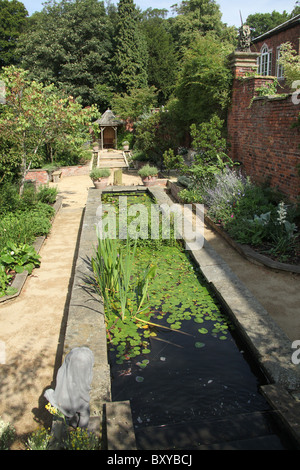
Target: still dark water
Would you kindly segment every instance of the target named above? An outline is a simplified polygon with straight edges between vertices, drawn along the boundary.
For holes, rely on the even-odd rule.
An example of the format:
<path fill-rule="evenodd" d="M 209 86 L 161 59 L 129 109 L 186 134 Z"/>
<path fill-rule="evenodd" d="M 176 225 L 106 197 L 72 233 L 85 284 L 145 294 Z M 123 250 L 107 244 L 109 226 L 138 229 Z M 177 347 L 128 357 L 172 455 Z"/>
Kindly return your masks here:
<path fill-rule="evenodd" d="M 192 321 L 183 321 L 181 330 L 193 336 L 187 336 L 176 331 L 160 330 L 158 337 L 150 339 L 151 353 L 129 360 L 118 366 L 111 355 L 112 389 L 112 396 L 114 401 L 131 400 L 134 424 L 137 428 L 141 426 L 173 424 L 185 421 L 197 421 L 201 419 L 209 419 L 248 412 L 269 410 L 269 406 L 258 390 L 259 385 L 264 384 L 264 379 L 245 358 L 245 352 L 239 348 L 233 336 L 229 333 L 227 339 L 223 341 L 207 333 L 203 339 L 204 346 L 200 348 L 195 348 L 195 339 L 199 325 Z M 145 368 L 143 361 L 149 361 Z M 153 320 L 158 323 L 163 320 Z M 206 328 L 210 327 L 209 323 Z"/>
<path fill-rule="evenodd" d="M 153 429 L 153 433 L 165 427 L 177 427 L 181 425 L 194 424 L 219 420 L 234 420 L 237 416 L 243 424 L 243 416 L 248 416 L 247 425 L 251 427 L 251 416 L 263 415 L 267 420 L 272 410 L 259 391 L 259 386 L 268 382 L 246 352 L 235 331 L 227 330 L 225 336 L 216 335 L 213 330 L 215 322 L 205 319 L 205 315 L 201 311 L 203 321 L 197 323 L 197 312 L 193 311 L 187 321 L 182 313 L 180 330 L 155 328 L 156 336 L 150 338 L 150 353 L 126 360 L 121 364 L 117 363 L 114 351 L 108 351 L 111 369 L 112 401 L 130 400 L 135 431 Z M 172 302 L 169 310 L 165 299 L 168 295 L 172 298 L 179 296 L 192 298 L 200 294 L 195 294 L 195 286 L 189 281 L 188 271 L 184 270 L 179 275 L 175 291 L 171 291 L 171 284 L 168 284 L 168 275 L 156 276 L 164 281 L 155 286 L 152 297 L 164 290 L 164 295 L 152 309 L 157 314 L 151 317 L 151 322 L 169 327 L 168 318 L 176 308 Z M 171 278 L 173 270 L 182 262 L 171 251 L 165 258 L 161 258 L 159 263 L 163 273 L 169 268 Z M 199 336 L 199 328 L 207 331 Z M 179 295 L 179 283 L 184 287 Z M 199 279 L 200 286 L 202 286 L 201 275 Z M 184 284 L 180 281 L 184 279 L 188 281 Z M 162 307 L 166 308 L 161 316 Z"/>

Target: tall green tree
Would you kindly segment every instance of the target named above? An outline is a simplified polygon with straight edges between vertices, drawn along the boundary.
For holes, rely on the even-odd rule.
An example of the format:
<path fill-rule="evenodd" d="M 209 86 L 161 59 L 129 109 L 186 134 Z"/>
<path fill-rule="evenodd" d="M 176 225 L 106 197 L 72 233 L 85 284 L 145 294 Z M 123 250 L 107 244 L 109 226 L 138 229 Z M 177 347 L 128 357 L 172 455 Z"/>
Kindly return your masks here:
<path fill-rule="evenodd" d="M 285 10 L 281 13 L 274 10 L 272 13 L 258 13 L 252 14 L 248 16 L 246 22 L 252 29 L 252 33 L 253 39 L 263 34 L 290 19 L 291 15 L 286 12 Z"/>
<path fill-rule="evenodd" d="M 4 68 L 0 78 L 6 84 L 6 103 L 0 106 L 0 129 L 1 143 L 5 144 L 5 148 L 0 148 L 0 153 L 9 147 L 11 151 L 10 155 L 13 163 L 9 165 L 10 169 L 18 165 L 21 176 L 21 193 L 25 181 L 25 177 L 31 166 L 32 161 L 38 158 L 40 149 L 47 144 L 53 145 L 56 141 L 65 140 L 74 145 L 78 144 L 81 137 L 81 143 L 87 139 L 92 119 L 97 117 L 98 113 L 95 107 L 84 108 L 70 96 L 64 96 L 55 88 L 53 84 L 45 86 L 38 82 L 30 80 L 28 72 L 10 65 Z"/>
<path fill-rule="evenodd" d="M 234 27 L 227 27 L 222 21 L 222 14 L 220 10 L 220 7 L 215 0 L 184 0 L 179 4 L 175 4 L 173 8 L 177 16 L 171 21 L 171 31 L 177 45 L 178 50 L 181 54 L 193 44 L 199 34 L 203 36 L 211 34 L 222 40 L 233 42 L 235 41 L 236 31 Z"/>
<path fill-rule="evenodd" d="M 62 0 L 58 3 L 53 0 L 45 4 L 42 12 L 35 14 L 31 19 L 29 29 L 20 39 L 19 51 L 23 59 L 21 63 L 22 67 L 30 71 L 31 77 L 37 77 L 46 84 L 53 83 L 75 97 L 80 99 L 83 105 L 90 105 L 95 102 L 101 106 L 103 87 L 97 88 L 97 85 L 110 85 L 111 67 L 110 63 L 112 51 L 111 42 L 112 31 L 108 19 L 103 2 L 96 0 Z"/>
<path fill-rule="evenodd" d="M 187 132 L 192 124 L 199 124 L 209 120 L 215 113 L 223 118 L 230 100 L 230 95 L 232 76 L 231 71 L 228 65 L 228 56 L 232 49 L 231 45 L 222 44 L 214 37 L 198 35 L 192 46 L 186 52 L 184 56 L 182 69 L 179 74 L 177 84 L 175 91 L 175 102 L 172 106 L 176 114 L 178 121 L 178 126 Z"/>
<path fill-rule="evenodd" d="M 121 118 L 125 120 L 129 120 L 133 122 L 137 120 L 139 116 L 146 112 L 147 113 L 151 107 L 155 107 L 157 104 L 157 97 L 155 87 L 147 87 L 135 89 L 131 89 L 129 94 L 115 94 L 111 101 L 114 112 Z"/>
<path fill-rule="evenodd" d="M 0 67 L 17 64 L 16 47 L 19 36 L 24 27 L 28 13 L 23 3 L 16 0 L 0 0 Z"/>
<path fill-rule="evenodd" d="M 178 69 L 178 60 L 177 55 L 171 34 L 165 29 L 166 21 L 162 18 L 158 16 L 151 16 L 142 22 L 143 31 L 144 31 L 147 43 L 148 51 L 148 62 L 147 69 L 149 85 L 155 86 L 158 91 L 158 99 L 160 105 L 164 104 L 170 96 L 174 88 Z"/>
<path fill-rule="evenodd" d="M 132 89 L 142 88 L 148 86 L 147 67 L 147 45 L 141 29 L 139 16 L 133 0 L 120 0 L 118 4 L 118 21 L 115 33 L 115 41 L 114 48 L 115 52 L 114 59 L 114 67 L 116 91 L 119 93 L 127 93 Z"/>

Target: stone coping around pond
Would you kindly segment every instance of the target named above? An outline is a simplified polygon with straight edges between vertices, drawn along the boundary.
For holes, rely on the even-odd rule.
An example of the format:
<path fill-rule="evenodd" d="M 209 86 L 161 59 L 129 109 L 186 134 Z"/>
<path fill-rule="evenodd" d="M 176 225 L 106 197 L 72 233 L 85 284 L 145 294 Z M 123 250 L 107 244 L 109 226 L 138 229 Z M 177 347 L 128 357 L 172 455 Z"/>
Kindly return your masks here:
<path fill-rule="evenodd" d="M 108 361 L 104 310 L 104 306 L 98 295 L 93 290 L 90 280 L 92 274 L 90 260 L 97 242 L 95 226 L 96 220 L 96 212 L 100 202 L 102 192 L 126 192 L 139 190 L 146 191 L 155 198 L 157 204 L 168 204 L 172 206 L 173 202 L 162 187 L 127 186 L 123 187 L 111 186 L 103 191 L 92 188 L 89 191 L 82 226 L 79 249 L 70 301 L 65 337 L 64 354 L 68 353 L 73 347 L 86 346 L 93 351 L 95 359 L 90 397 L 91 415 L 91 422 L 100 426 L 105 418 L 105 404 L 109 403 L 110 413 L 118 413 L 110 408 L 115 405 L 111 398 L 110 368 Z M 228 313 L 249 350 L 264 373 L 269 383 L 274 385 L 284 401 L 287 393 L 296 407 L 296 402 L 290 393 L 296 393 L 300 388 L 300 372 L 298 367 L 291 362 L 291 341 L 252 294 L 231 270 L 224 260 L 215 251 L 205 239 L 203 249 L 190 252 L 196 264 Z M 115 449 L 122 448 L 122 442 L 109 444 Z M 114 421 L 114 436 L 119 435 Z M 126 410 L 128 416 L 128 405 L 118 407 Z M 107 436 L 108 442 L 111 442 L 111 436 Z M 123 419 L 120 414 L 120 427 Z M 289 423 L 290 427 L 294 427 L 293 423 Z M 282 410 L 275 409 L 279 414 Z M 132 433 L 129 428 L 126 432 Z M 298 441 L 300 446 L 300 434 Z"/>
<path fill-rule="evenodd" d="M 14 299 L 19 296 L 29 275 L 28 271 L 25 270 L 21 273 L 16 274 L 11 286 L 18 291 L 14 294 L 0 297 L 0 304 Z M 40 236 L 35 239 L 33 246 L 36 252 L 39 253 L 44 242 L 47 236 Z M 52 224 L 55 217 L 62 206 L 63 197 L 58 196 L 53 206 L 55 213 L 51 221 Z"/>
<path fill-rule="evenodd" d="M 264 266 L 274 270 L 281 271 L 292 272 L 290 273 L 300 274 L 300 266 L 281 262 L 272 259 L 262 254 L 255 251 L 248 245 L 243 245 L 233 240 L 220 226 L 216 224 L 205 214 L 204 216 L 206 224 L 208 225 L 219 234 L 241 255 L 248 260 L 254 264 Z M 179 188 L 178 184 L 168 181 L 168 189 L 170 189 L 172 195 L 179 203 L 183 203 L 178 194 L 179 192 L 178 188 Z M 180 187 L 180 190 L 185 188 L 184 187 Z"/>

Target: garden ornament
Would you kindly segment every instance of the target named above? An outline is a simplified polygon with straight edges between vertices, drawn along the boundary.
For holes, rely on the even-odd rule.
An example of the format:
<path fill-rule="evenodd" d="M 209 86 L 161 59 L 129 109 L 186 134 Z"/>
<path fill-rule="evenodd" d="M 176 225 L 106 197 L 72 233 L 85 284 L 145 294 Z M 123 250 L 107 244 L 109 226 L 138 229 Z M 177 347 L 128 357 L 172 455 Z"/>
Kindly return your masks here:
<path fill-rule="evenodd" d="M 251 31 L 250 27 L 246 24 L 243 23 L 242 15 L 240 10 L 241 23 L 241 27 L 239 29 L 239 37 L 238 46 L 237 50 L 243 52 L 249 52 L 251 51 L 250 47 L 251 43 Z"/>
<path fill-rule="evenodd" d="M 94 361 L 94 357 L 92 351 L 86 347 L 75 347 L 66 356 L 64 362 L 58 371 L 56 381 L 56 386 L 55 390 L 49 388 L 44 394 L 45 398 L 66 417 L 68 424 L 74 427 L 87 427 L 89 421 L 90 411 L 89 403 L 90 399 L 89 392 L 92 379 L 92 372 Z"/>

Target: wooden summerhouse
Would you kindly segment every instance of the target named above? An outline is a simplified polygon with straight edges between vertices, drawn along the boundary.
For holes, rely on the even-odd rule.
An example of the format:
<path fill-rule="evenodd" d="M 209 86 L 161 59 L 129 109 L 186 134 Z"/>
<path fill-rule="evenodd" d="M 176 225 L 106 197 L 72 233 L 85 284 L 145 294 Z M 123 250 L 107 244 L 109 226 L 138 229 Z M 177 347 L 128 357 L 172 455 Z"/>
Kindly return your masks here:
<path fill-rule="evenodd" d="M 95 122 L 99 125 L 100 131 L 100 139 L 99 143 L 100 149 L 109 148 L 117 148 L 117 135 L 118 127 L 122 126 L 122 121 L 118 120 L 110 109 L 107 109 L 100 118 Z"/>

